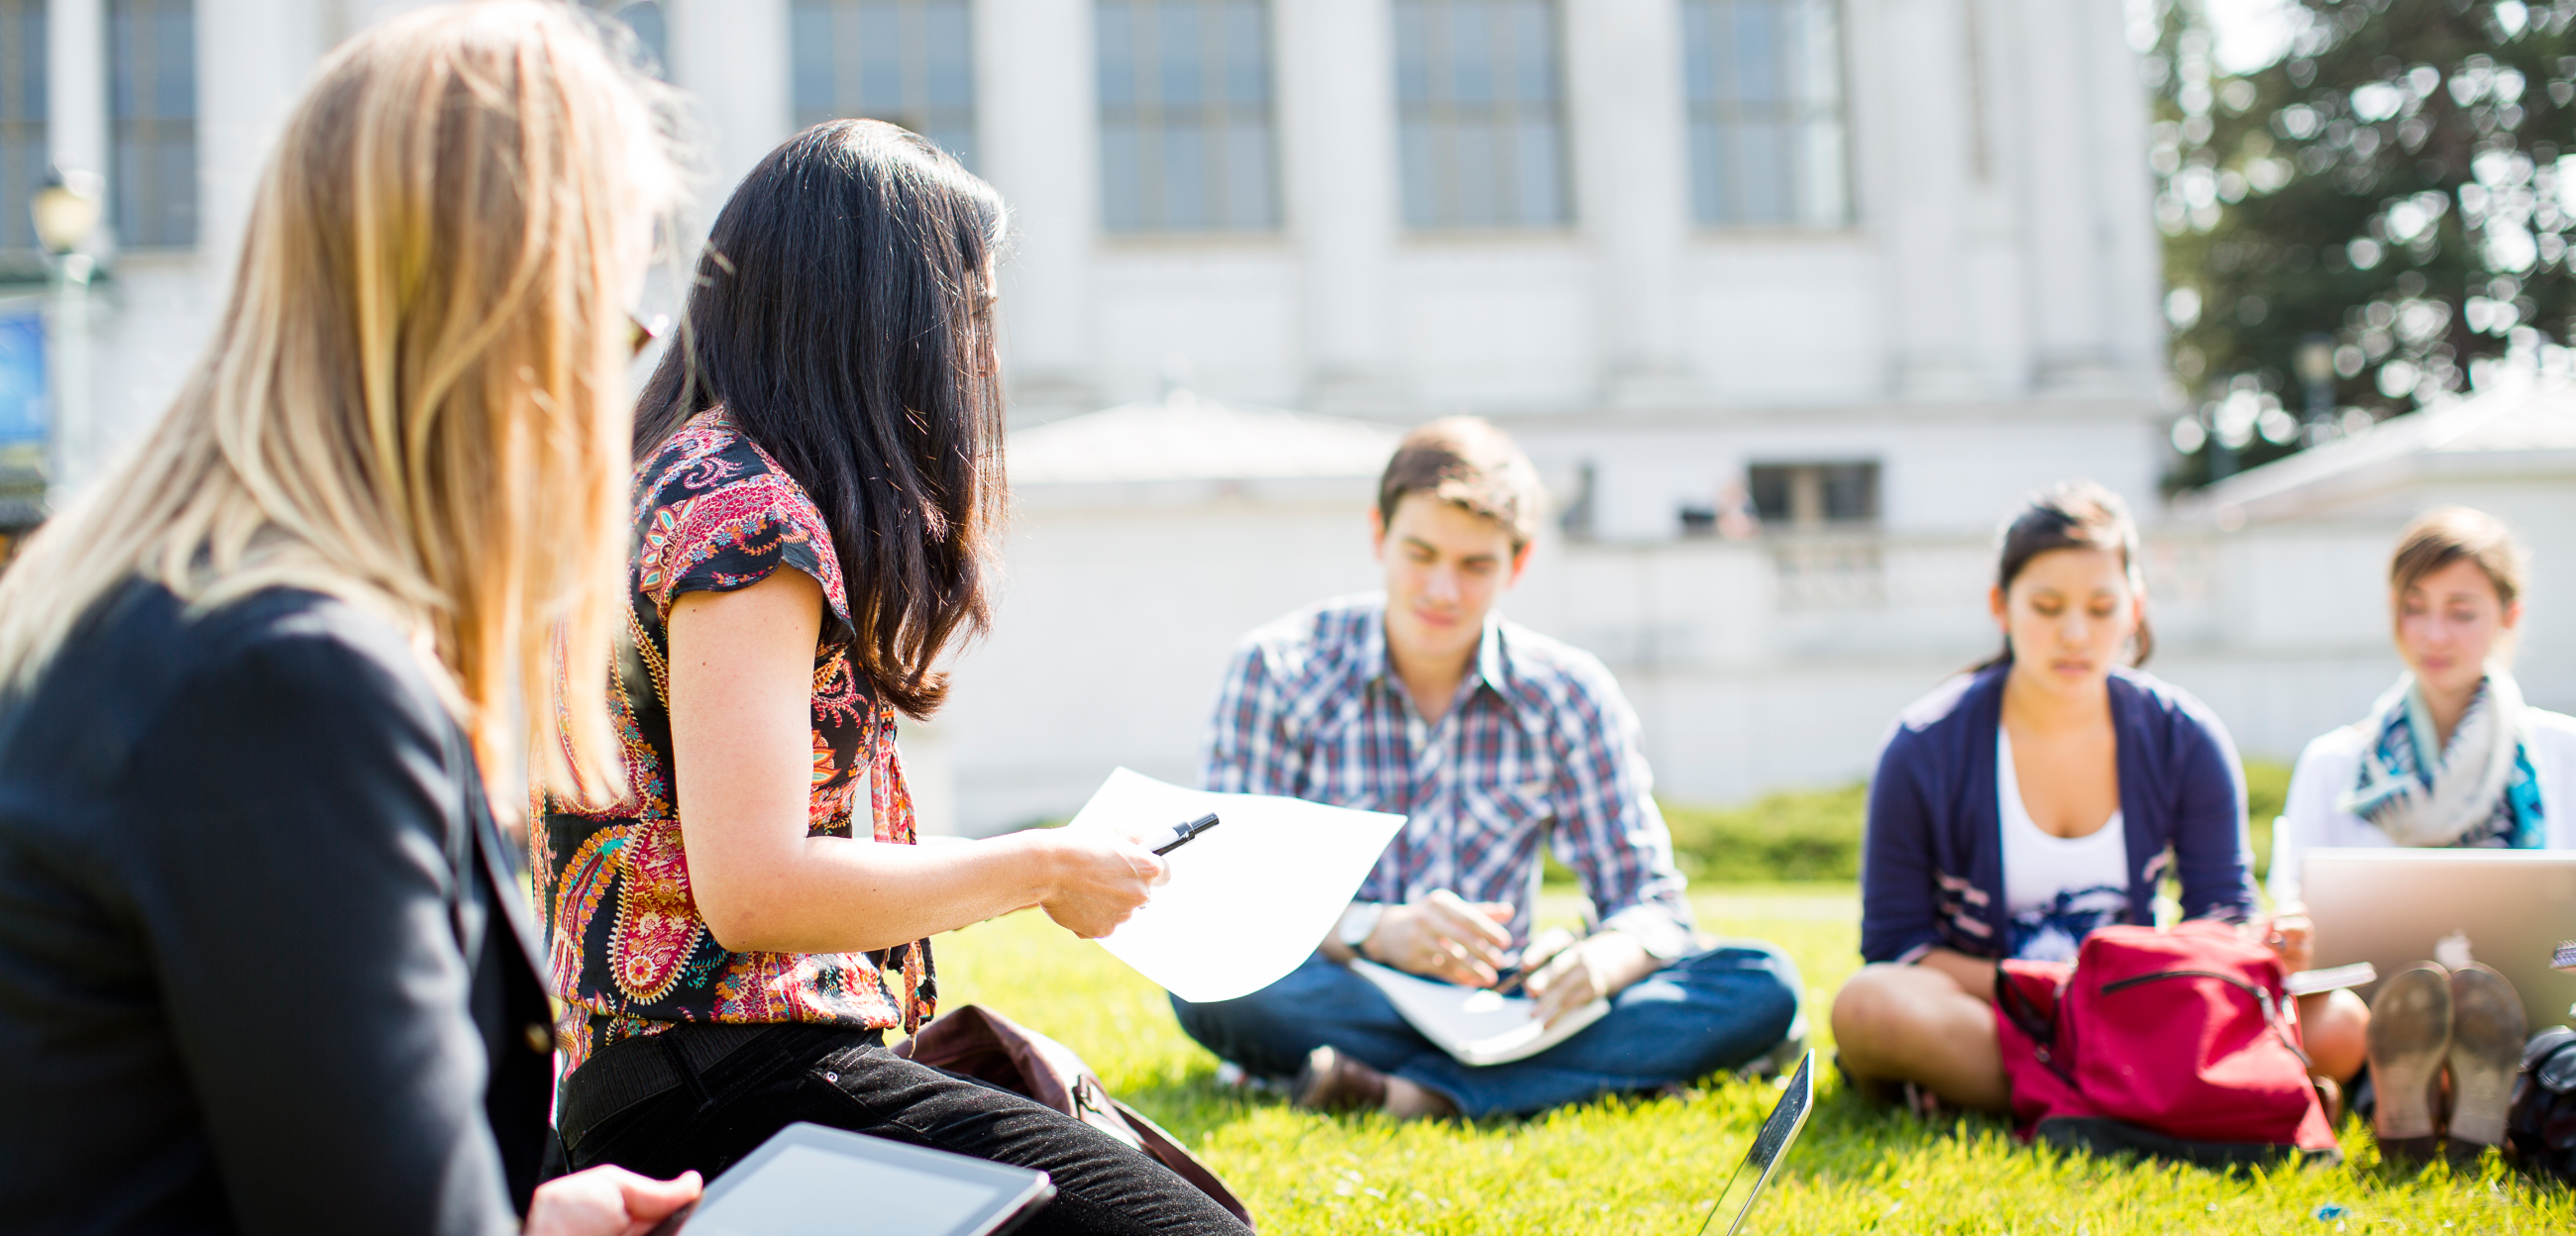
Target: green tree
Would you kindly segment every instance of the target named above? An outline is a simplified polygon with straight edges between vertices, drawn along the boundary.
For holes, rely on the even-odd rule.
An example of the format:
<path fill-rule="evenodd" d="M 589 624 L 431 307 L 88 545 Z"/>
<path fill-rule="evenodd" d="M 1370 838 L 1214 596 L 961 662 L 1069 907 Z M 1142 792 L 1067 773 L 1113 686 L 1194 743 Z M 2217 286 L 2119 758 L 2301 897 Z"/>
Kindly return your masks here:
<path fill-rule="evenodd" d="M 2576 332 L 2576 275 L 2570 268 L 2571 233 L 2576 233 L 2576 0 L 2287 0 L 2295 35 L 2285 56 L 2263 69 L 2233 76 L 2216 67 L 2196 0 L 2157 0 L 2145 69 L 2156 107 L 2150 156 L 2158 183 L 2155 218 L 2166 236 L 2167 316 L 2175 328 L 2172 364 L 2192 407 L 2173 435 L 2184 460 L 2169 482 L 2190 487 L 2466 391 L 2507 363 L 2536 363 Z"/>

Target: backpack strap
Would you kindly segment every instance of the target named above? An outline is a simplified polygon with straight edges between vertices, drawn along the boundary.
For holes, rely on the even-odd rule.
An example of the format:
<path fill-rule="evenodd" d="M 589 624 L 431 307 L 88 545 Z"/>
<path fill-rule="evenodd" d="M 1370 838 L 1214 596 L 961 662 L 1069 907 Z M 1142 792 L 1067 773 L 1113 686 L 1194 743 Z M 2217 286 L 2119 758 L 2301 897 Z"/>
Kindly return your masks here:
<path fill-rule="evenodd" d="M 2268 987 L 2231 974 L 2208 970 L 2184 969 L 2157 972 L 2125 978 L 2104 985 L 2100 991 L 2105 995 L 2146 983 L 2175 978 L 2200 978 L 2213 979 L 2244 990 L 2256 998 L 2267 1026 L 2281 1043 L 2305 1066 L 2313 1068 L 2313 1062 L 2287 1027 L 2281 1004 Z"/>
<path fill-rule="evenodd" d="M 2031 1039 L 2035 1046 L 2037 1060 L 2071 1085 L 2075 1080 L 2054 1049 L 2057 1027 L 2056 1009 L 2042 1011 L 1999 959 L 1995 968 L 1995 999 L 1997 1006 L 2014 1026 Z"/>

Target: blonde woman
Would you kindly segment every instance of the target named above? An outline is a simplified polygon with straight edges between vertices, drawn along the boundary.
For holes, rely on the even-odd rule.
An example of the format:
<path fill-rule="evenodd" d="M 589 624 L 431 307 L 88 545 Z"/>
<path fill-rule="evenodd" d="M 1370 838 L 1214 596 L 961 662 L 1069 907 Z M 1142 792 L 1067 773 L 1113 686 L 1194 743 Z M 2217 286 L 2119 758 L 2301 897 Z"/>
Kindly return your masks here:
<path fill-rule="evenodd" d="M 535 935 L 489 808 L 513 801 L 522 702 L 570 735 L 534 773 L 549 785 L 606 784 L 617 753 L 595 690 L 548 700 L 552 642 L 586 683 L 605 673 L 619 609 L 631 321 L 657 208 L 676 195 L 654 97 L 568 5 L 495 0 L 415 12 L 356 39 L 329 60 L 293 114 L 260 186 L 229 305 L 207 353 L 144 446 L 38 534 L 0 584 L 0 1207 L 13 1232 L 514 1232 L 637 1233 L 696 1194 L 696 1181 L 655 1182 L 610 1168 L 538 1185 L 552 1076 Z"/>
<path fill-rule="evenodd" d="M 2510 670 L 2512 643 L 2521 623 L 2526 579 L 2522 552 L 2506 525 L 2480 511 L 2454 506 L 2427 512 L 2404 529 L 2388 566 L 2392 631 L 2404 673 L 2361 720 L 2314 739 L 2298 760 L 2277 827 L 2268 886 L 2283 915 L 2275 925 L 2303 965 L 2312 929 L 2302 912 L 2304 855 L 2317 847 L 2571 848 L 2576 834 L 2576 718 L 2526 705 Z M 2367 1013 L 2349 993 L 2303 998 L 2302 1020 L 2349 1025 L 2356 1040 L 2365 1032 L 2376 1094 L 2375 1127 L 2383 1142 L 2426 1143 L 2440 1131 L 2474 1146 L 2499 1144 L 2511 1080 L 2518 1068 L 2526 1014 L 2509 984 L 2482 965 L 2452 971 L 2429 963 L 2386 978 Z M 2447 1122 L 2441 1080 L 2452 1077 Z"/>

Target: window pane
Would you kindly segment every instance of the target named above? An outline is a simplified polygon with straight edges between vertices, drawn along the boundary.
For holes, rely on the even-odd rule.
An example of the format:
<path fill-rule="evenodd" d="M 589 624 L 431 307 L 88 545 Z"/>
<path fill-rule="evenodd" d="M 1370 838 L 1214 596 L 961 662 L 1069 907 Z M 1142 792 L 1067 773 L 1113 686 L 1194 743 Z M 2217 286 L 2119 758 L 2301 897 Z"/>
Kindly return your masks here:
<path fill-rule="evenodd" d="M 1490 120 L 1459 120 L 1452 127 L 1451 140 L 1453 148 L 1456 221 L 1463 226 L 1488 227 L 1501 222 L 1497 150 Z"/>
<path fill-rule="evenodd" d="M 1177 109 L 1196 105 L 1201 99 L 1200 77 L 1204 51 L 1198 21 L 1198 6 L 1189 4 L 1162 4 L 1158 7 L 1157 54 L 1159 69 L 1159 102 L 1166 108 Z"/>
<path fill-rule="evenodd" d="M 1562 17 L 1557 0 L 1396 0 L 1395 17 L 1399 144 L 1407 226 L 1419 229 L 1454 227 L 1555 227 L 1569 221 L 1558 40 Z"/>
<path fill-rule="evenodd" d="M 1275 196 L 1270 181 L 1272 157 L 1268 127 L 1240 122 L 1228 130 L 1225 196 L 1228 227 L 1246 230 L 1268 229 L 1276 224 L 1270 209 Z"/>
<path fill-rule="evenodd" d="M 635 41 L 635 49 L 646 59 L 648 68 L 657 76 L 667 76 L 668 44 L 665 16 L 658 0 L 592 0 L 596 5 L 625 26 Z"/>
<path fill-rule="evenodd" d="M 1558 197 L 1562 183 L 1555 132 L 1552 127 L 1535 121 L 1524 120 L 1516 128 L 1512 163 L 1516 178 L 1512 190 L 1517 211 L 1512 221 L 1525 226 L 1542 226 L 1565 215 Z"/>
<path fill-rule="evenodd" d="M 1397 0 L 1394 10 L 1394 25 L 1396 33 L 1396 79 L 1398 103 L 1403 104 L 1426 103 L 1434 97 L 1429 80 L 1428 32 L 1425 0 Z"/>
<path fill-rule="evenodd" d="M 1787 152 L 1779 123 L 1763 121 L 1743 121 L 1736 127 L 1735 138 L 1738 157 L 1741 221 L 1766 225 L 1788 223 L 1787 201 L 1789 184 Z"/>
<path fill-rule="evenodd" d="M 47 24 L 45 0 L 0 0 L 0 249 L 25 251 L 38 248 L 27 204 L 43 183 L 49 167 L 47 116 Z"/>
<path fill-rule="evenodd" d="M 933 109 L 971 109 L 973 102 L 972 47 L 966 6 L 959 4 L 930 6 L 923 15 L 925 25 L 926 89 L 928 102 Z"/>
<path fill-rule="evenodd" d="M 877 118 L 919 133 L 973 168 L 975 126 L 972 35 L 968 0 L 790 0 L 795 121 L 801 127 L 841 118 Z"/>
<path fill-rule="evenodd" d="M 196 243 L 196 90 L 192 4 L 187 0 L 110 0 L 108 15 L 111 131 L 111 215 L 122 243 L 140 247 L 183 247 Z"/>
<path fill-rule="evenodd" d="M 894 3 L 881 1 L 861 4 L 856 15 L 856 48 L 859 58 L 858 103 L 863 115 L 885 118 L 902 114 L 906 100 L 906 42 L 903 36 L 903 15 Z"/>
<path fill-rule="evenodd" d="M 1268 5 L 1260 0 L 1097 0 L 1095 31 L 1100 81 L 1104 226 L 1112 232 L 1264 230 L 1277 226 L 1273 128 L 1268 50 Z"/>
<path fill-rule="evenodd" d="M 1495 49 L 1489 5 L 1467 3 L 1449 5 L 1449 79 L 1451 99 L 1460 104 L 1489 104 L 1494 96 L 1492 64 Z"/>
<path fill-rule="evenodd" d="M 1161 130 L 1161 177 L 1164 194 L 1158 223 L 1165 230 L 1206 230 L 1210 225 L 1207 198 L 1208 169 L 1206 165 L 1203 133 L 1193 125 L 1168 125 Z"/>
<path fill-rule="evenodd" d="M 1835 0 L 1683 0 L 1685 94 L 1690 112 L 1694 217 L 1704 225 L 1839 227 L 1848 221 L 1849 210 L 1839 66 L 1840 48 Z"/>
<path fill-rule="evenodd" d="M 1399 127 L 1399 156 L 1402 176 L 1405 219 L 1408 228 L 1425 229 L 1439 226 L 1444 215 L 1435 197 L 1446 178 L 1434 172 L 1436 136 L 1427 121 L 1405 120 Z"/>
<path fill-rule="evenodd" d="M 1259 107 L 1267 101 L 1269 91 L 1262 9 L 1256 3 L 1228 3 L 1225 13 L 1226 102 L 1237 107 Z"/>
<path fill-rule="evenodd" d="M 1138 157 L 1138 134 L 1134 125 L 1114 123 L 1104 124 L 1101 132 L 1104 193 L 1104 226 L 1111 231 L 1135 231 L 1145 227 L 1140 195 L 1144 180 Z"/>
<path fill-rule="evenodd" d="M 798 5 L 791 11 L 791 48 L 794 107 L 800 129 L 832 112 L 835 81 L 833 15 L 828 5 Z"/>

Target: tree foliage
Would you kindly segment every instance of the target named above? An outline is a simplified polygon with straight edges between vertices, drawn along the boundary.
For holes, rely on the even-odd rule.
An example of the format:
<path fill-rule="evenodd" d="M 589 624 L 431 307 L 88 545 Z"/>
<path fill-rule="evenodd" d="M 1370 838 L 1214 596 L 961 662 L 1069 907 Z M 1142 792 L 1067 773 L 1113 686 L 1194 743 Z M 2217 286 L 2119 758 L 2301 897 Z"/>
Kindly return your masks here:
<path fill-rule="evenodd" d="M 2576 325 L 2576 0 L 2285 0 L 2295 35 L 2280 61 L 2237 76 L 2220 70 L 2193 0 L 2160 0 L 2146 71 L 2156 110 L 2150 157 L 2158 182 L 2156 221 L 2166 235 L 2167 315 L 2175 328 L 2173 364 L 2193 408 L 2173 436 L 2185 455 L 2172 482 L 2190 486 L 2447 398 L 2569 341 Z"/>

